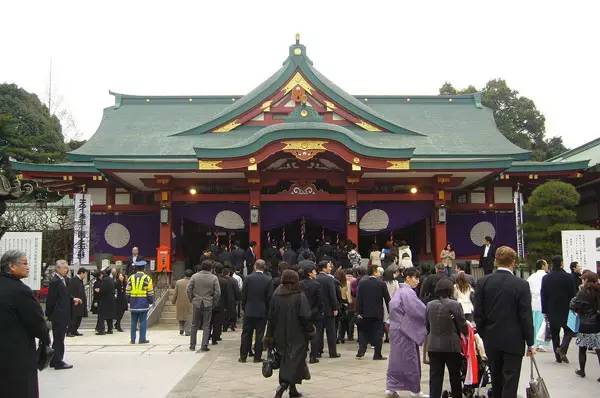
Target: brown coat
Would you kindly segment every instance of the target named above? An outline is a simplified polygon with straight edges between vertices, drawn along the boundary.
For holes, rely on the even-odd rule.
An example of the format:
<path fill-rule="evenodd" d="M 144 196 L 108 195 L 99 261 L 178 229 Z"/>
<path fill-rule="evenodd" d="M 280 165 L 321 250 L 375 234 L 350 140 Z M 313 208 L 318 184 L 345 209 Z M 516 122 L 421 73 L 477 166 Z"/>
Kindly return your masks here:
<path fill-rule="evenodd" d="M 187 295 L 187 289 L 190 279 L 191 278 L 183 278 L 176 282 L 173 296 L 172 303 L 176 305 L 176 316 L 178 321 L 189 321 L 191 318 L 192 307 Z"/>

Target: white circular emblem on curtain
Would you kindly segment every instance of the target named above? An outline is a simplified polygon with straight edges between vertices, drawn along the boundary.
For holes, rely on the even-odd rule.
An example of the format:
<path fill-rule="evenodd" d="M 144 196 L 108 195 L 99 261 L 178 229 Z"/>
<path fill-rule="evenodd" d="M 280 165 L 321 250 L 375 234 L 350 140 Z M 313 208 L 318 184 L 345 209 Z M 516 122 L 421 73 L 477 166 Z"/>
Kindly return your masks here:
<path fill-rule="evenodd" d="M 222 228 L 236 230 L 244 229 L 245 225 L 243 218 L 237 213 L 233 211 L 229 210 L 225 210 L 218 213 L 215 218 L 214 225 Z"/>
<path fill-rule="evenodd" d="M 104 233 L 104 237 L 106 242 L 111 246 L 118 249 L 125 247 L 129 243 L 130 239 L 130 233 L 126 227 L 122 224 L 118 223 L 110 223 L 107 227 Z"/>
<path fill-rule="evenodd" d="M 484 221 L 478 223 L 473 226 L 470 232 L 470 237 L 473 244 L 480 247 L 483 246 L 483 241 L 486 236 L 490 236 L 494 240 L 496 233 L 495 227 L 490 222 Z"/>
<path fill-rule="evenodd" d="M 380 231 L 386 229 L 389 224 L 389 217 L 386 212 L 380 209 L 373 209 L 364 214 L 359 223 L 359 229 L 370 232 Z"/>

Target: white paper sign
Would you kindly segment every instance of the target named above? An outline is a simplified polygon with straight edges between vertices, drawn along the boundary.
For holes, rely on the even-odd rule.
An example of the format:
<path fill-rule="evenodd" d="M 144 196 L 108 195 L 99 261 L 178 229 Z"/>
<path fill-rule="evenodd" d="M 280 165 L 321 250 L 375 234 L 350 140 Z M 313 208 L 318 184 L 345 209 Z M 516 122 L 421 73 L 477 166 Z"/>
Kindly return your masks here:
<path fill-rule="evenodd" d="M 42 232 L 6 232 L 0 240 L 0 256 L 9 250 L 18 250 L 26 253 L 30 270 L 28 278 L 22 279 L 23 282 L 33 290 L 39 290 L 41 285 L 42 249 Z"/>
<path fill-rule="evenodd" d="M 572 231 L 562 231 L 562 249 L 564 262 L 566 271 L 570 273 L 569 264 L 574 261 L 578 261 L 583 270 L 589 270 L 595 272 L 600 271 L 600 230 L 576 230 Z"/>
<path fill-rule="evenodd" d="M 75 265 L 80 265 L 89 264 L 90 221 L 91 209 L 91 195 L 78 193 L 80 194 L 75 194 L 74 205 L 74 230 L 73 253 L 73 259 L 72 263 Z"/>

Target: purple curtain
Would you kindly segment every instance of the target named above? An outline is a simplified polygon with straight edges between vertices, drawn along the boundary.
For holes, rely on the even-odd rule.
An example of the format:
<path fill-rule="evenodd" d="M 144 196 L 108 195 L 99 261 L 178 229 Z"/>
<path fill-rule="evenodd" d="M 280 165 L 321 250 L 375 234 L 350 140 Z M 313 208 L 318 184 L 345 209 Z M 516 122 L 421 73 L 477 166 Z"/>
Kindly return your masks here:
<path fill-rule="evenodd" d="M 416 201 L 412 202 L 377 202 L 359 203 L 358 208 L 358 222 L 368 212 L 375 209 L 379 209 L 384 211 L 388 215 L 389 221 L 388 227 L 379 231 L 366 231 L 360 230 L 360 235 L 373 235 L 382 232 L 389 232 L 404 228 L 431 216 L 433 209 L 432 202 L 428 201 Z"/>
<path fill-rule="evenodd" d="M 110 253 L 114 255 L 127 256 L 131 254 L 131 250 L 133 246 L 139 246 L 141 256 L 156 257 L 156 249 L 159 244 L 159 213 L 153 213 L 151 214 L 92 214 L 90 220 L 92 237 L 91 241 L 93 250 L 93 253 Z M 129 241 L 123 248 L 115 248 L 108 243 L 105 238 L 105 232 L 107 227 L 113 223 L 118 223 L 122 225 L 129 231 L 130 237 Z"/>
<path fill-rule="evenodd" d="M 474 243 L 471 239 L 471 232 L 474 226 L 481 222 L 488 222 L 493 225 L 495 232 L 495 236 L 494 241 L 497 247 L 503 245 L 508 245 L 516 250 L 516 229 L 514 212 L 487 212 L 485 213 L 449 213 L 447 219 L 447 231 L 448 241 L 452 243 L 458 256 L 467 256 L 479 254 L 482 243 L 480 242 Z"/>
<path fill-rule="evenodd" d="M 173 225 L 174 231 L 178 236 L 183 219 L 208 226 L 215 226 L 215 219 L 218 213 L 225 210 L 229 210 L 234 212 L 241 216 L 244 221 L 245 227 L 247 230 L 249 221 L 249 205 L 246 203 L 222 202 L 224 203 L 202 203 L 190 205 L 174 205 L 172 213 L 173 217 Z"/>
<path fill-rule="evenodd" d="M 303 216 L 308 221 L 315 222 L 332 231 L 345 234 L 346 230 L 346 206 L 342 203 L 320 202 L 269 202 L 261 205 L 260 211 L 261 227 L 262 231 L 271 231 L 302 218 Z"/>

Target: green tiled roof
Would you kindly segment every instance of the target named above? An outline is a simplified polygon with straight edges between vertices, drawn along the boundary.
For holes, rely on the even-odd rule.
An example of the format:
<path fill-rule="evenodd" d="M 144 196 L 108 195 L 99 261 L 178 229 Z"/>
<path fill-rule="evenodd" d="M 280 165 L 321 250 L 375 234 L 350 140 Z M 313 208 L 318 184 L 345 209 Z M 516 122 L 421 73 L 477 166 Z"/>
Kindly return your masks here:
<path fill-rule="evenodd" d="M 589 167 L 593 167 L 600 164 L 600 138 L 591 141 L 574 149 L 565 152 L 555 157 L 548 160 L 548 162 L 577 161 L 582 160 L 590 160 Z"/>
<path fill-rule="evenodd" d="M 512 166 L 506 172 L 541 172 L 564 171 L 581 171 L 587 169 L 589 161 L 587 160 L 579 161 L 542 162 L 528 161 L 516 161 L 512 162 Z"/>
<path fill-rule="evenodd" d="M 409 153 L 414 157 L 478 157 L 528 159 L 529 153 L 508 141 L 497 129 L 490 110 L 481 106 L 479 94 L 452 96 L 377 96 L 369 95 L 353 96 L 346 93 L 318 72 L 306 55 L 306 49 L 301 45 L 293 45 L 283 67 L 246 96 L 138 96 L 112 93 L 115 97 L 115 105 L 105 109 L 102 120 L 95 134 L 81 147 L 67 155 L 70 161 L 90 161 L 96 158 L 186 158 L 210 154 L 216 157 L 236 156 L 266 143 L 266 137 L 279 137 L 286 131 L 299 137 L 330 138 L 339 137 L 356 152 L 367 156 L 400 158 Z M 331 125 L 295 122 L 286 127 L 273 127 L 241 126 L 228 133 L 205 133 L 218 126 L 230 121 L 232 117 L 260 104 L 263 99 L 282 86 L 296 70 L 300 70 L 316 88 L 360 117 L 385 129 L 383 132 L 368 132 L 356 126 L 346 127 Z M 303 51 L 300 56 L 294 55 L 296 47 Z"/>

